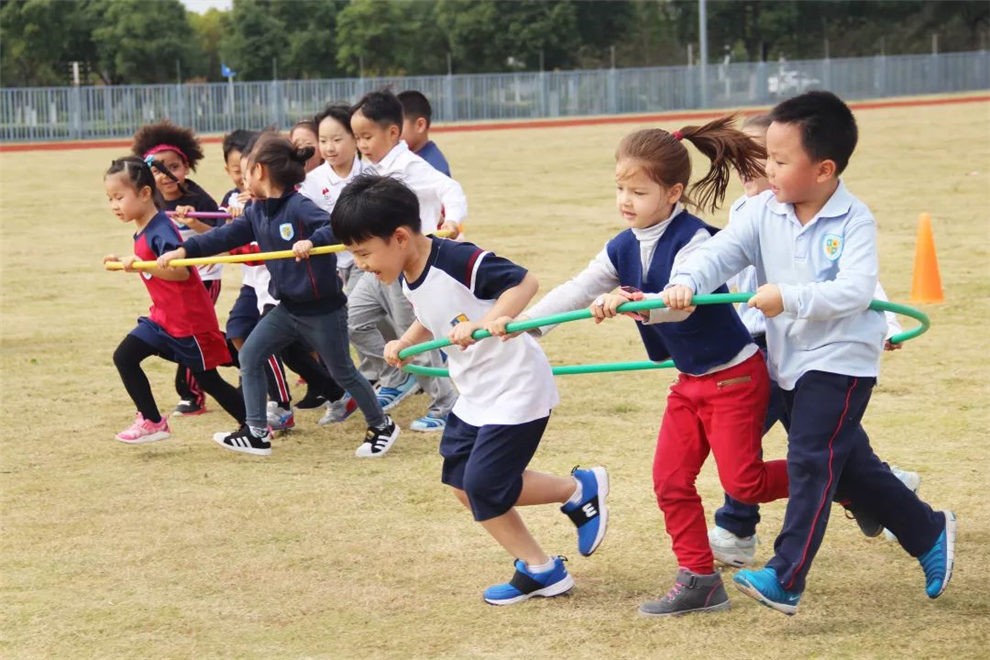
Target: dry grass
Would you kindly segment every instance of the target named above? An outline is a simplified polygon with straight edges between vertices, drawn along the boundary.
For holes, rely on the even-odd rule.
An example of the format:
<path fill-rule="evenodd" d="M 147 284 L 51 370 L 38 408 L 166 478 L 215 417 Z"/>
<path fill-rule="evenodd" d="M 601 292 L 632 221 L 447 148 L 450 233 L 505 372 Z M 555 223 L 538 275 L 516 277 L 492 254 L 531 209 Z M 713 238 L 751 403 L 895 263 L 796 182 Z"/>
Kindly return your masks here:
<path fill-rule="evenodd" d="M 315 411 L 298 415 L 299 429 L 280 441 L 268 461 L 233 455 L 216 448 L 207 435 L 230 425 L 221 412 L 175 422 L 173 440 L 144 448 L 120 446 L 111 435 L 129 422 L 131 408 L 109 356 L 148 301 L 135 278 L 101 271 L 101 255 L 129 250 L 129 232 L 105 208 L 100 175 L 117 150 L 0 154 L 2 221 L 2 609 L 0 651 L 4 657 L 758 657 L 985 657 L 990 617 L 990 516 L 987 512 L 987 360 L 982 334 L 990 313 L 987 294 L 990 185 L 990 105 L 982 104 L 860 111 L 861 145 L 846 178 L 852 190 L 872 206 L 881 224 L 882 280 L 893 301 L 908 298 L 917 213 L 932 211 L 947 303 L 929 308 L 933 330 L 886 360 L 866 422 L 879 455 L 922 474 L 925 499 L 960 515 L 959 559 L 952 587 L 938 602 L 926 599 L 918 564 L 893 544 L 862 538 L 837 509 L 798 616 L 788 619 L 733 593 L 730 613 L 659 621 L 636 616 L 638 602 L 667 588 L 676 566 L 650 488 L 650 462 L 670 372 L 560 378 L 562 399 L 533 467 L 563 473 L 576 463 L 603 462 L 613 475 L 612 526 L 603 548 L 590 560 L 576 555 L 571 524 L 550 506 L 524 512 L 548 551 L 567 553 L 578 587 L 569 597 L 497 610 L 481 603 L 480 589 L 509 575 L 511 563 L 440 485 L 436 439 L 407 432 L 384 461 L 360 461 L 351 456 L 362 430 L 357 418 L 338 428 L 317 428 Z M 631 125 L 578 128 L 445 134 L 440 140 L 472 202 L 468 238 L 531 267 L 547 290 L 581 268 L 617 228 L 612 202 L 612 152 Z M 630 323 L 600 327 L 575 323 L 547 338 L 545 348 L 555 362 L 643 359 Z M 170 365 L 151 359 L 148 370 L 161 407 L 174 404 Z M 196 179 L 217 194 L 226 188 L 217 145 Z M 768 557 L 784 506 L 765 506 L 760 557 Z M 237 269 L 228 268 L 218 311 L 225 317 L 239 285 Z M 709 464 L 699 484 L 710 507 L 720 492 Z M 402 425 L 423 412 L 422 396 L 398 409 Z M 781 434 L 767 440 L 767 455 L 783 454 Z"/>

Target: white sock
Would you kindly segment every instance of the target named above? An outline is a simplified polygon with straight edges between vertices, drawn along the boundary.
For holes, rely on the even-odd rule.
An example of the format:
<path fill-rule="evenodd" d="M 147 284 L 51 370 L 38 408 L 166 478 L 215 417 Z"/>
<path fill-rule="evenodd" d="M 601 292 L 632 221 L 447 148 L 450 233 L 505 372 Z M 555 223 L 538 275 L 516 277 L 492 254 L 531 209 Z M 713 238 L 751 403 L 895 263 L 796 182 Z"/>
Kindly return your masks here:
<path fill-rule="evenodd" d="M 575 491 L 565 503 L 566 504 L 578 504 L 581 502 L 583 495 L 583 490 L 582 483 L 576 478 L 572 477 L 575 483 Z"/>
<path fill-rule="evenodd" d="M 261 428 L 249 426 L 249 430 L 254 437 L 258 439 L 263 439 L 267 437 L 268 431 L 267 427 Z"/>
<path fill-rule="evenodd" d="M 549 571 L 554 567 L 554 559 L 550 558 L 546 563 L 539 565 L 533 565 L 527 564 L 529 571 L 533 573 L 541 573 Z"/>

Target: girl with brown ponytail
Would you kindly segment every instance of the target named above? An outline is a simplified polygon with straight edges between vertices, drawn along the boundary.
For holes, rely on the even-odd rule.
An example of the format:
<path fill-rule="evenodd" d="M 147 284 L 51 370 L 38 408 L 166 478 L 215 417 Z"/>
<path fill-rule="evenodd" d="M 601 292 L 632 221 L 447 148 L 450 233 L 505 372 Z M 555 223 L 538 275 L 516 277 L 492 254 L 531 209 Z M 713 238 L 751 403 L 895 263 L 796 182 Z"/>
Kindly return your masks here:
<path fill-rule="evenodd" d="M 701 306 L 693 314 L 662 308 L 634 315 L 649 358 L 655 362 L 671 358 L 680 373 L 670 389 L 656 447 L 653 469 L 654 488 L 679 567 L 674 585 L 666 594 L 642 604 L 638 610 L 644 615 L 661 616 L 728 609 L 729 601 L 712 556 L 701 501 L 694 482 L 709 452 L 713 453 L 725 492 L 744 502 L 757 503 L 787 497 L 786 460 L 763 462 L 761 455 L 762 424 L 768 400 L 769 380 L 765 363 L 731 304 Z M 762 176 L 763 147 L 732 126 L 734 118 L 728 115 L 702 126 L 688 126 L 672 132 L 659 129 L 639 130 L 623 138 L 616 151 L 616 204 L 626 229 L 610 240 L 585 269 L 570 281 L 557 287 L 526 313 L 528 317 L 541 317 L 589 305 L 596 324 L 617 315 L 618 306 L 630 300 L 658 297 L 667 284 L 672 270 L 717 230 L 685 210 L 685 204 L 712 211 L 722 202 L 730 178 L 735 170 L 749 177 Z M 690 187 L 691 163 L 685 142 L 689 142 L 711 160 L 709 171 Z M 658 392 L 666 388 L 666 382 L 657 382 Z M 716 292 L 728 292 L 723 284 Z"/>

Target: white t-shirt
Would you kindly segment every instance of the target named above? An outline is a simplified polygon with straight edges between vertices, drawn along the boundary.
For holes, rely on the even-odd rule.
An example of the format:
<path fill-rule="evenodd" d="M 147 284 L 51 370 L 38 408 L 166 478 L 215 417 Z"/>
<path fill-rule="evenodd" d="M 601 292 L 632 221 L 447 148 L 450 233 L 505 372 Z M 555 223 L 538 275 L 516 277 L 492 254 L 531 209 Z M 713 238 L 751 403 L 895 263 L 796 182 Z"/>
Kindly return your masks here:
<path fill-rule="evenodd" d="M 526 333 L 504 342 L 497 338 L 484 339 L 463 350 L 456 345 L 446 349 L 450 377 L 460 393 L 452 413 L 472 426 L 521 424 L 548 416 L 560 400 L 549 362 L 537 342 Z M 437 338 L 446 338 L 453 326 L 465 320 L 478 321 L 485 316 L 503 292 L 519 284 L 527 273 L 522 267 L 470 243 L 434 238 L 426 269 L 415 282 L 402 282 L 403 292 L 412 304 L 417 319 Z"/>
<path fill-rule="evenodd" d="M 308 173 L 304 181 L 299 188 L 300 193 L 310 199 L 330 215 L 342 190 L 350 181 L 362 172 L 362 161 L 355 156 L 350 173 L 345 177 L 341 177 L 336 174 L 330 164 L 325 162 Z M 349 268 L 354 263 L 352 254 L 348 251 L 336 252 L 338 268 Z"/>

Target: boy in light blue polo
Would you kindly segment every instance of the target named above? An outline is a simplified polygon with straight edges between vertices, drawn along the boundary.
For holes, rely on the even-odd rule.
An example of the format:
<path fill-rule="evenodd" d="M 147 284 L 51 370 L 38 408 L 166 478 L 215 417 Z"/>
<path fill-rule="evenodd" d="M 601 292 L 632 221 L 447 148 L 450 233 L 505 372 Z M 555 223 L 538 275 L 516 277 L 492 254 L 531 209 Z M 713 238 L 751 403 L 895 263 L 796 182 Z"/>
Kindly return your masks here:
<path fill-rule="evenodd" d="M 766 315 L 769 372 L 783 392 L 785 421 L 789 422 L 788 447 L 789 497 L 782 530 L 775 543 L 775 554 L 763 570 L 740 570 L 733 579 L 741 591 L 785 614 L 795 614 L 810 566 L 823 538 L 833 498 L 849 504 L 891 530 L 908 553 L 919 559 L 924 571 L 928 597 L 937 598 L 950 582 L 954 560 L 955 516 L 951 511 L 934 511 L 901 482 L 874 453 L 860 423 L 876 381 L 886 326 L 882 313 L 868 309 L 877 281 L 876 223 L 868 208 L 848 191 L 839 177 L 856 145 L 858 131 L 852 113 L 840 99 L 829 92 L 815 91 L 782 102 L 771 113 L 772 122 L 767 132 L 767 175 L 772 189 L 748 200 L 735 219 L 672 274 L 663 298 L 672 309 L 689 309 L 694 293 L 708 293 L 748 265 L 755 265 L 759 287 L 748 304 Z"/>

